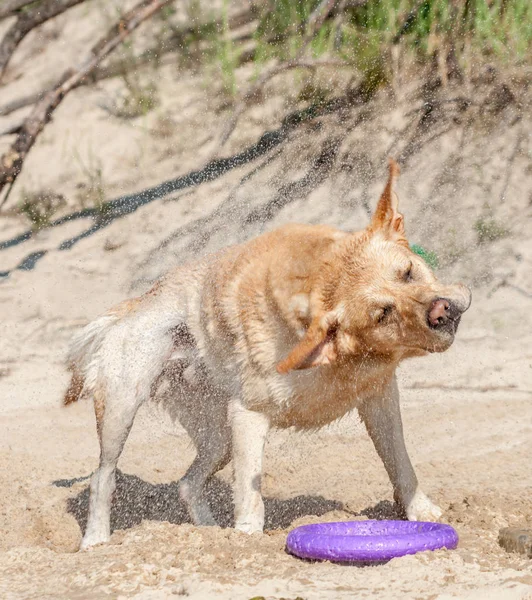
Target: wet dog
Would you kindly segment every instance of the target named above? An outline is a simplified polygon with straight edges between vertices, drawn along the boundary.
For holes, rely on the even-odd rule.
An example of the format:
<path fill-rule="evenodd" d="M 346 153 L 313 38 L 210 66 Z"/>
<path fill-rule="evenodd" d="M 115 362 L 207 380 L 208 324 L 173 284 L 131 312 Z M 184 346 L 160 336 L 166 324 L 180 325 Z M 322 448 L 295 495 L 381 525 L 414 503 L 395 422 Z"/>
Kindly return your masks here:
<path fill-rule="evenodd" d="M 399 167 L 391 160 L 389 178 L 369 226 L 361 232 L 343 232 L 327 226 L 289 225 L 170 272 L 143 296 L 123 302 L 84 328 L 73 342 L 69 358 L 72 380 L 64 400 L 67 405 L 85 394 L 93 397 L 101 449 L 100 466 L 91 479 L 89 515 L 82 549 L 110 539 L 110 510 L 117 462 L 140 404 L 153 397 L 162 398 L 174 411 L 196 445 L 197 455 L 178 487 L 194 523 L 211 526 L 215 522 L 203 494 L 206 481 L 233 459 L 234 471 L 235 528 L 248 533 L 263 531 L 264 509 L 260 486 L 264 443 L 270 427 L 317 429 L 356 409 L 365 424 L 391 480 L 395 498 L 410 520 L 437 520 L 442 513 L 420 489 L 404 443 L 395 370 L 403 359 L 446 350 L 452 343 L 462 314 L 470 306 L 471 294 L 464 285 L 443 286 L 423 260 L 409 249 L 394 187 Z"/>

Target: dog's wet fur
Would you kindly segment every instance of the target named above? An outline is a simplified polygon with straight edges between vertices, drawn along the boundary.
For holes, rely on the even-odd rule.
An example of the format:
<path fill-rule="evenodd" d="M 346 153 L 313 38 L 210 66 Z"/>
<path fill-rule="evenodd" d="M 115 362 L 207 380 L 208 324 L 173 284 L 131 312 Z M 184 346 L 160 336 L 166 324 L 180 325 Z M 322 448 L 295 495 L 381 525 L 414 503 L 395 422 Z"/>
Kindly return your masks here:
<path fill-rule="evenodd" d="M 85 327 L 73 342 L 69 360 L 73 378 L 63 401 L 68 405 L 82 395 L 93 396 L 101 449 L 100 465 L 91 481 L 88 523 L 81 547 L 85 548 L 110 539 L 109 516 L 117 462 L 139 406 L 150 398 L 159 399 L 184 426 L 197 447 L 197 456 L 179 485 L 179 493 L 196 525 L 211 525 L 215 522 L 203 494 L 206 482 L 232 459 L 234 467 L 235 527 L 248 533 L 263 531 L 264 507 L 260 487 L 264 441 L 270 427 L 312 429 L 323 426 L 357 408 L 388 473 L 398 502 L 409 520 L 437 520 L 443 513 L 421 492 L 404 443 L 395 370 L 403 359 L 446 350 L 452 343 L 462 314 L 470 305 L 471 293 L 464 285 L 443 286 L 420 257 L 410 250 L 394 187 L 399 168 L 390 160 L 389 178 L 370 224 L 363 232 L 344 232 L 327 226 L 289 225 L 170 272 L 143 296 L 127 300 Z"/>

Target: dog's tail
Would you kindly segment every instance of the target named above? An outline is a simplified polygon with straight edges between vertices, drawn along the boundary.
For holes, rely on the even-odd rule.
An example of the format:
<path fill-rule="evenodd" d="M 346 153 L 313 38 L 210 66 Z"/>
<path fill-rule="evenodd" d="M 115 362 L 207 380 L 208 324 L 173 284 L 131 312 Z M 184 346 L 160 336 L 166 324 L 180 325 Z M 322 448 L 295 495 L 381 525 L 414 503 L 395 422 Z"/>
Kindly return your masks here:
<path fill-rule="evenodd" d="M 97 375 L 97 354 L 100 346 L 108 330 L 120 318 L 120 314 L 112 313 L 103 316 L 88 324 L 77 334 L 72 343 L 67 358 L 67 363 L 72 375 L 71 381 L 63 399 L 63 405 L 68 405 L 75 402 L 86 392 L 91 391 L 94 387 Z"/>
<path fill-rule="evenodd" d="M 83 391 L 84 387 L 84 379 L 80 372 L 76 368 L 72 368 L 72 377 L 68 388 L 64 395 L 63 400 L 63 405 L 66 406 L 77 401 L 81 395 Z"/>

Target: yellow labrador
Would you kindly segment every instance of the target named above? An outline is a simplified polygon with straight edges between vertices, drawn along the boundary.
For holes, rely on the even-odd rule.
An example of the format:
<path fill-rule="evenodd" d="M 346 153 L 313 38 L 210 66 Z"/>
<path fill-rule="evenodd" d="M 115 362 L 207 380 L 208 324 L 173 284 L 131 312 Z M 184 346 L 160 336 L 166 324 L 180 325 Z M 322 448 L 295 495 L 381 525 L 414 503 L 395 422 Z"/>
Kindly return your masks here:
<path fill-rule="evenodd" d="M 399 169 L 391 160 L 389 178 L 369 227 L 361 232 L 346 233 L 327 226 L 289 225 L 191 264 L 174 269 L 143 296 L 122 303 L 84 328 L 73 342 L 69 362 L 73 377 L 64 399 L 66 405 L 85 393 L 94 399 L 101 450 L 100 465 L 91 480 L 88 525 L 81 545 L 82 549 L 109 540 L 111 498 L 114 490 L 116 465 L 139 406 L 155 395 L 170 404 L 197 447 L 197 455 L 178 487 L 196 525 L 215 524 L 203 494 L 206 481 L 233 459 L 234 471 L 235 528 L 249 533 L 263 531 L 264 508 L 260 487 L 264 442 L 270 427 L 309 429 L 321 427 L 357 408 L 391 479 L 395 497 L 410 520 L 436 520 L 442 513 L 420 489 L 404 444 L 395 369 L 403 359 L 446 350 L 452 343 L 462 313 L 470 306 L 471 292 L 463 285 L 443 286 L 420 257 L 410 250 L 393 186 Z"/>

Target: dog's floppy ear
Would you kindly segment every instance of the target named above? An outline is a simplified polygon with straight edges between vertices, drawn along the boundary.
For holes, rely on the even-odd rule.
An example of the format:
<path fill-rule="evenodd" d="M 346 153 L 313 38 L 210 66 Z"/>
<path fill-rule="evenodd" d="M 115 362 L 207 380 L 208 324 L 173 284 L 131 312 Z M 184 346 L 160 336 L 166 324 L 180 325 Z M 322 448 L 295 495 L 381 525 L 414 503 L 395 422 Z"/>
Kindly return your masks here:
<path fill-rule="evenodd" d="M 406 242 L 403 215 L 398 212 L 398 197 L 394 189 L 395 182 L 400 172 L 399 166 L 393 159 L 389 159 L 389 175 L 387 183 L 378 203 L 370 225 L 368 229 L 373 233 L 380 232 L 385 234 L 387 238 Z"/>
<path fill-rule="evenodd" d="M 335 340 L 336 331 L 338 324 L 336 315 L 332 313 L 314 318 L 304 336 L 301 340 L 292 350 L 284 360 L 277 365 L 277 371 L 282 374 L 285 374 L 292 370 L 298 370 L 332 363 L 336 360 L 337 354 Z"/>

